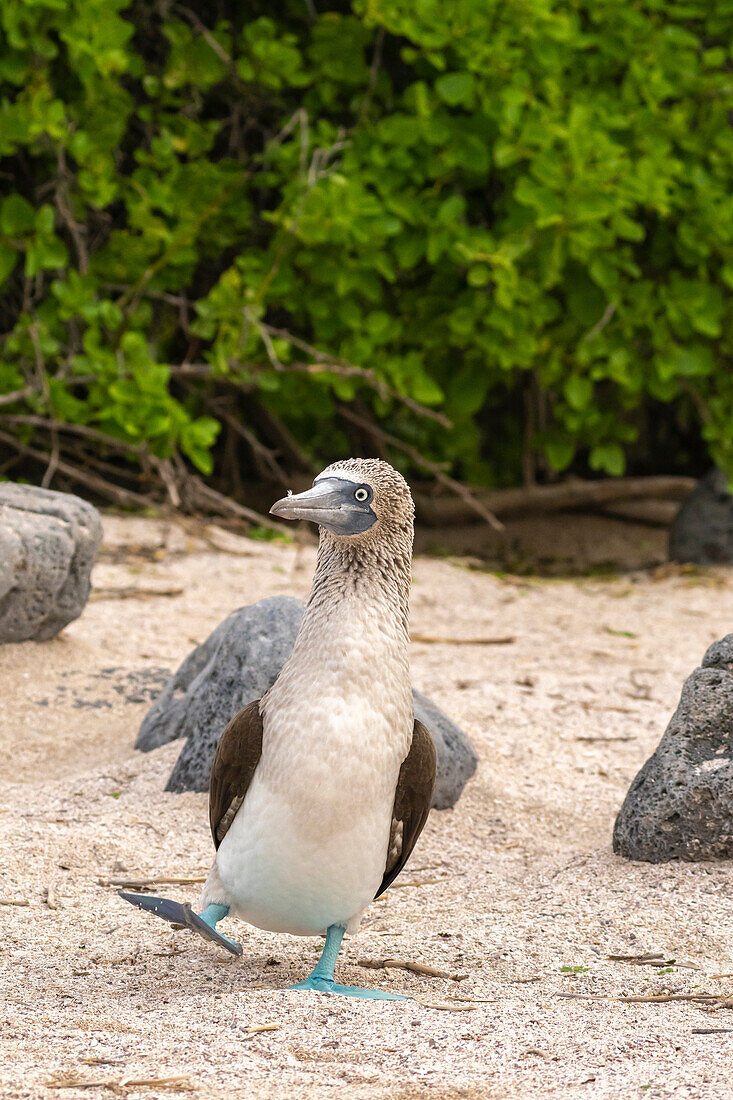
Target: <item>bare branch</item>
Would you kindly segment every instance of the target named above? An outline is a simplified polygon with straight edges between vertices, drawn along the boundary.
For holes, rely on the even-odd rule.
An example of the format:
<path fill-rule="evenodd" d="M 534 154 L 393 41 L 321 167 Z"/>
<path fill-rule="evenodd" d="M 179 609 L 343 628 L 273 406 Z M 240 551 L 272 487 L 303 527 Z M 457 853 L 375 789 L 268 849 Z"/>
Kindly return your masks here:
<path fill-rule="evenodd" d="M 602 316 L 583 337 L 583 341 L 589 339 L 601 332 L 611 320 L 616 310 L 616 303 L 611 302 L 606 307 Z"/>
<path fill-rule="evenodd" d="M 676 476 L 655 476 L 657 477 L 617 478 L 590 481 L 577 479 L 554 485 L 532 486 L 526 488 L 478 491 L 478 501 L 498 515 L 507 516 L 531 513 L 544 514 L 566 510 L 603 507 L 623 501 L 656 499 L 681 500 L 696 486 L 696 479 Z M 421 519 L 429 525 L 437 526 L 472 521 L 471 511 L 460 502 L 449 498 L 435 498 L 417 493 L 416 501 Z"/>
<path fill-rule="evenodd" d="M 452 422 L 442 413 L 428 407 L 401 393 L 378 376 L 373 370 L 352 364 L 347 360 L 322 351 L 286 330 L 257 321 L 256 326 L 260 332 L 264 341 L 267 336 L 283 339 L 315 359 L 316 364 L 280 364 L 277 369 L 296 371 L 307 373 L 331 373 L 341 377 L 357 377 L 362 379 L 383 398 L 388 396 L 398 401 L 420 416 L 431 419 L 448 429 L 453 427 Z"/>
<path fill-rule="evenodd" d="M 416 448 L 397 438 L 342 404 L 339 408 L 340 415 L 370 432 L 385 443 L 400 450 L 409 456 L 417 467 L 425 470 L 460 499 L 468 510 L 479 516 L 495 530 L 501 533 L 505 530 L 504 526 L 488 508 L 478 500 L 468 488 L 445 473 L 438 464 L 424 458 Z"/>
<path fill-rule="evenodd" d="M 0 414 L 0 420 L 7 424 L 24 424 L 41 428 L 51 431 L 64 432 L 81 436 L 102 444 L 137 455 L 150 454 L 146 447 L 125 441 L 84 425 L 74 424 L 30 414 Z"/>
<path fill-rule="evenodd" d="M 188 475 L 186 488 L 193 491 L 194 496 L 214 507 L 223 515 L 229 514 L 246 520 L 251 523 L 266 527 L 282 535 L 284 531 L 283 527 L 265 516 L 221 494 L 207 485 L 196 475 Z"/>
<path fill-rule="evenodd" d="M 20 401 L 34 393 L 38 392 L 37 388 L 32 386 L 26 386 L 25 388 L 0 395 L 0 406 L 13 403 Z"/>
<path fill-rule="evenodd" d="M 150 507 L 153 502 L 150 497 L 114 485 L 106 480 L 63 460 L 58 460 L 56 470 L 73 481 L 84 485 L 103 496 L 120 504 L 137 508 Z M 0 430 L 0 441 L 29 457 L 45 462 L 49 461 L 49 453 L 24 444 L 8 433 Z"/>

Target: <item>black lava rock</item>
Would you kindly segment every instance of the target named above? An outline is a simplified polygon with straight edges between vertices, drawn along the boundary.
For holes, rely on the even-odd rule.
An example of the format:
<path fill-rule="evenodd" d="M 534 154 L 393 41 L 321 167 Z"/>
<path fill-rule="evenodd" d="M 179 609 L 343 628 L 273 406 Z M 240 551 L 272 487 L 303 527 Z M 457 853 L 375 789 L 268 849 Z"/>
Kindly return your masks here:
<path fill-rule="evenodd" d="M 613 836 L 614 852 L 627 858 L 651 862 L 662 862 L 674 859 L 701 861 L 733 857 L 733 633 L 708 648 L 702 663 L 685 682 L 679 704 L 657 748 L 633 781 L 616 821 Z"/>
<path fill-rule="evenodd" d="M 733 494 L 729 493 L 727 476 L 720 470 L 714 469 L 704 476 L 682 504 L 671 526 L 669 541 L 669 557 L 671 561 L 686 562 L 706 565 L 733 564 Z"/>
<path fill-rule="evenodd" d="M 135 747 L 146 752 L 177 738 L 187 738 L 167 785 L 167 791 L 207 790 L 213 757 L 219 737 L 233 715 L 250 701 L 261 696 L 272 684 L 291 651 L 302 618 L 304 603 L 291 597 L 273 597 L 242 608 L 228 616 L 182 664 L 143 720 Z M 433 805 L 437 810 L 453 807 L 477 765 L 477 756 L 468 738 L 436 705 L 419 692 L 414 692 L 416 717 L 429 729 L 437 750 L 437 774 Z"/>
<path fill-rule="evenodd" d="M 98 512 L 92 505 L 75 495 L 7 482 L 0 484 L 0 643 L 50 639 L 82 613 L 89 595 L 91 571 L 102 536 L 102 526 Z"/>

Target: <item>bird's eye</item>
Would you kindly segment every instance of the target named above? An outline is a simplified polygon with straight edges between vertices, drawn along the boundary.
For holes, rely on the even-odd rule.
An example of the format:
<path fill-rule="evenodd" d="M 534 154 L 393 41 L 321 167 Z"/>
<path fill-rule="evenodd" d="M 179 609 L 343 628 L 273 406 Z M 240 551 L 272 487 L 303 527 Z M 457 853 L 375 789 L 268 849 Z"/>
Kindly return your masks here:
<path fill-rule="evenodd" d="M 355 490 L 354 497 L 358 502 L 364 502 L 368 500 L 369 496 L 369 491 L 365 488 L 361 487 Z"/>

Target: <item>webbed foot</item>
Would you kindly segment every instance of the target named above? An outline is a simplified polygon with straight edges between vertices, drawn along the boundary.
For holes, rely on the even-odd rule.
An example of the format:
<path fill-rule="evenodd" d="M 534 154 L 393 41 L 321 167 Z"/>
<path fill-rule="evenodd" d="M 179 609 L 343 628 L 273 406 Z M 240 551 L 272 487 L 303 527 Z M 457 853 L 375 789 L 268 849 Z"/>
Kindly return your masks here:
<path fill-rule="evenodd" d="M 207 940 L 217 944 L 236 956 L 241 956 L 243 950 L 240 944 L 216 931 L 215 923 L 228 913 L 227 906 L 209 906 L 202 915 L 195 913 L 189 903 L 181 903 L 167 899 L 118 891 L 119 896 L 134 906 L 151 913 L 173 924 L 189 928 Z"/>
<path fill-rule="evenodd" d="M 411 998 L 376 989 L 372 989 L 342 985 L 331 979 L 311 975 L 303 981 L 287 988 L 285 990 L 308 991 L 313 991 L 363 999 L 406 1000 Z"/>

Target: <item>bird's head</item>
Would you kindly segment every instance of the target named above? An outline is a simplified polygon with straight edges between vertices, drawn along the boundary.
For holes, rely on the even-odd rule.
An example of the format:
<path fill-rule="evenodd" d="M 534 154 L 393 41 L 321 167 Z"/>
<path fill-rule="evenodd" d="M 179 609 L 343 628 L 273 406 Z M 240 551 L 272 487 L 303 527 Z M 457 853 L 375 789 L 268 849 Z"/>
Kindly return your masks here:
<path fill-rule="evenodd" d="M 383 460 L 353 458 L 330 465 L 316 478 L 311 489 L 296 495 L 291 494 L 275 503 L 270 510 L 272 515 L 295 520 L 306 520 L 317 524 L 338 538 L 356 542 L 367 541 L 387 532 L 412 528 L 414 507 L 409 488 L 401 474 Z"/>

